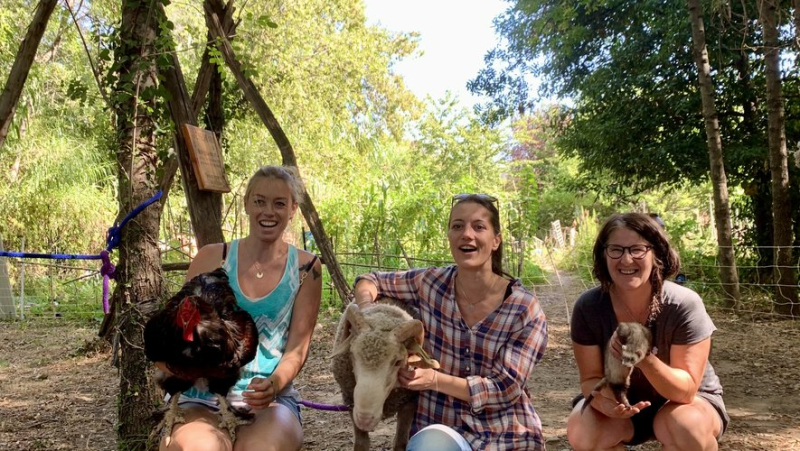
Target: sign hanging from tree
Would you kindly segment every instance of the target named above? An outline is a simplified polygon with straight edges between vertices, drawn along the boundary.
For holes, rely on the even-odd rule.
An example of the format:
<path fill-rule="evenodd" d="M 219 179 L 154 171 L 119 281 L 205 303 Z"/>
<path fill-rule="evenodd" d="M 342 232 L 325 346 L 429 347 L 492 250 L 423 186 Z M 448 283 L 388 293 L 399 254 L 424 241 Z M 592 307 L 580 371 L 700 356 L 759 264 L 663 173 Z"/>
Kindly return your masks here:
<path fill-rule="evenodd" d="M 185 123 L 181 128 L 186 142 L 193 167 L 200 190 L 226 193 L 231 191 L 225 172 L 221 148 L 214 132 Z"/>

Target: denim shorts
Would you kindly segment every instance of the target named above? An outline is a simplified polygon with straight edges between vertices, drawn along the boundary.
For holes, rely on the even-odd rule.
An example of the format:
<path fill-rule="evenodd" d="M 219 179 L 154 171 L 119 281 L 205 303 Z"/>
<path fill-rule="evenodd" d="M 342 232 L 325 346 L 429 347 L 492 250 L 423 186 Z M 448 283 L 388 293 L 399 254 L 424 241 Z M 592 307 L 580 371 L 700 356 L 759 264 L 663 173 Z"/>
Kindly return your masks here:
<path fill-rule="evenodd" d="M 301 426 L 303 425 L 302 416 L 299 404 L 298 404 L 296 399 L 292 396 L 280 396 L 275 399 L 274 403 L 280 404 L 288 408 L 294 415 L 298 420 Z"/>
<path fill-rule="evenodd" d="M 298 403 L 294 396 L 279 396 L 272 402 L 286 406 L 298 420 L 302 427 L 303 422 L 299 404 Z M 206 407 L 215 412 L 219 410 L 219 403 L 215 400 L 206 400 L 195 398 L 190 398 L 182 395 L 178 405 L 194 404 Z M 239 407 L 249 411 L 249 407 L 243 406 L 245 407 Z"/>

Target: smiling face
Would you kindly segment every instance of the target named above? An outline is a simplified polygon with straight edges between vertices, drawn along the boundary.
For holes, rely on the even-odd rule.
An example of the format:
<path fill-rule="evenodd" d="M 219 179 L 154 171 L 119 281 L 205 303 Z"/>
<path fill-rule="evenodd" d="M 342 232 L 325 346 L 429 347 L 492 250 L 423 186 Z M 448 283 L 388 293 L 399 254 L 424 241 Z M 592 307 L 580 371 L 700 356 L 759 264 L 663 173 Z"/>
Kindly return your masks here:
<path fill-rule="evenodd" d="M 293 199 L 291 189 L 285 181 L 277 178 L 263 178 L 253 181 L 252 187 L 245 201 L 245 210 L 249 218 L 250 235 L 260 240 L 273 241 L 279 239 L 296 212 L 297 204 Z"/>
<path fill-rule="evenodd" d="M 498 249 L 502 240 L 500 235 L 496 233 L 492 225 L 490 211 L 483 206 L 473 202 L 462 202 L 455 205 L 451 211 L 448 234 L 448 238 L 452 255 L 458 267 L 477 269 L 485 267 L 491 270 L 492 266 L 491 258 L 494 251 Z"/>
<path fill-rule="evenodd" d="M 650 279 L 653 268 L 653 251 L 647 251 L 642 259 L 634 259 L 627 248 L 619 259 L 613 259 L 604 253 L 606 265 L 613 284 L 613 289 L 624 291 L 650 290 Z M 624 227 L 620 227 L 611 232 L 605 246 L 619 246 L 626 247 L 635 246 L 652 246 L 644 238 L 634 231 Z"/>

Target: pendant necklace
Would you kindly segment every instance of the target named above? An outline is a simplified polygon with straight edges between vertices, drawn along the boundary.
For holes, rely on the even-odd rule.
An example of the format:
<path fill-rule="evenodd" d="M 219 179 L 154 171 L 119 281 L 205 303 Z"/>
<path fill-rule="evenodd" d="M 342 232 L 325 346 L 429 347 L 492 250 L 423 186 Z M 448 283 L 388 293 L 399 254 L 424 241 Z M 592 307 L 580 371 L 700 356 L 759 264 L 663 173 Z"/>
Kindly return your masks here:
<path fill-rule="evenodd" d="M 254 263 L 254 265 L 256 269 L 256 278 L 258 279 L 262 279 L 264 275 L 259 264 L 257 260 L 255 260 Z"/>
<path fill-rule="evenodd" d="M 466 295 L 466 291 L 462 288 L 458 288 L 458 276 L 456 276 L 456 281 L 455 285 L 457 290 L 457 294 L 460 294 L 467 303 L 467 306 L 471 312 L 475 307 L 478 303 L 484 302 L 486 296 L 491 293 L 497 281 L 497 277 L 493 282 L 489 288 L 479 300 L 474 302 Z"/>
<path fill-rule="evenodd" d="M 261 280 L 264 276 L 261 266 L 258 261 L 255 257 L 254 260 L 253 266 L 255 267 L 256 271 L 256 278 Z M 268 261 L 268 263 L 269 263 L 282 257 L 286 253 L 283 253 L 278 256 Z M 288 248 L 287 251 L 288 253 Z"/>

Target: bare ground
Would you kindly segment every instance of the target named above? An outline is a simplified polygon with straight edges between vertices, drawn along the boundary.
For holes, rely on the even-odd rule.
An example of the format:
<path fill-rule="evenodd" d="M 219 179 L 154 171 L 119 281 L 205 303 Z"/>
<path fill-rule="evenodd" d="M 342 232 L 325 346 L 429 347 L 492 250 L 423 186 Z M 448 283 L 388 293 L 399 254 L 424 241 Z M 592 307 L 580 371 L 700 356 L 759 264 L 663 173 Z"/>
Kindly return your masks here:
<path fill-rule="evenodd" d="M 116 396 L 119 378 L 117 370 L 109 364 L 110 356 L 108 350 L 86 351 L 87 343 L 94 341 L 97 326 L 51 321 L 0 323 L 0 450 L 115 450 Z M 800 342 L 800 322 L 741 318 L 712 310 L 712 316 L 718 329 L 714 336 L 712 359 L 725 388 L 725 400 L 733 421 L 721 444 L 722 450 L 800 450 L 800 355 L 794 346 Z M 528 384 L 542 422 L 549 450 L 570 450 L 565 438 L 565 423 L 571 398 L 577 391 L 578 377 L 571 353 L 567 324 L 567 306 L 583 287 L 569 278 L 561 283 L 535 288 L 548 317 L 550 340 L 544 359 L 534 371 Z M 328 357 L 335 327 L 330 315 L 324 314 L 313 339 L 311 356 L 297 383 L 303 397 L 316 403 L 338 404 L 341 400 L 329 370 Z M 304 409 L 305 450 L 338 450 L 351 448 L 351 430 L 348 414 Z M 387 419 L 373 435 L 373 449 L 389 449 L 394 422 Z M 655 444 L 645 444 L 635 450 L 659 449 Z"/>

